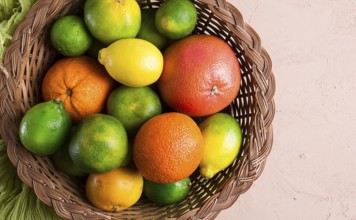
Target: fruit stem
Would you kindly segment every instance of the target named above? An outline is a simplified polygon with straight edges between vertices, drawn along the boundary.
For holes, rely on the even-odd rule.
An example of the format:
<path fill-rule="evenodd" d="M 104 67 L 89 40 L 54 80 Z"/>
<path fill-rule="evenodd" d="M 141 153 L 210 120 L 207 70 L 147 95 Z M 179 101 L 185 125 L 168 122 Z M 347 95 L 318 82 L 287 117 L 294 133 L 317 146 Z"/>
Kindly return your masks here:
<path fill-rule="evenodd" d="M 118 205 L 114 205 L 112 208 L 113 213 L 114 212 L 118 212 L 119 210 L 119 206 Z"/>
<path fill-rule="evenodd" d="M 213 86 L 211 90 L 211 95 L 215 95 L 219 93 L 219 90 L 217 86 Z"/>
<path fill-rule="evenodd" d="M 55 104 L 60 104 L 62 101 L 58 98 L 56 98 L 53 100 Z"/>
<path fill-rule="evenodd" d="M 117 0 L 117 2 L 122 3 L 125 1 L 123 0 Z"/>

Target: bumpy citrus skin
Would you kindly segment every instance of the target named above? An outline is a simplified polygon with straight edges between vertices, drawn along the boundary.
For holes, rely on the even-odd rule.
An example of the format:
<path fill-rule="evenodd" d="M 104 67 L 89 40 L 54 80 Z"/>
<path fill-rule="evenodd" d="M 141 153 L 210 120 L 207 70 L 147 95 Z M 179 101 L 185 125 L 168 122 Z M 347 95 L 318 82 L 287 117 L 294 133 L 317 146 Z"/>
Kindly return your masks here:
<path fill-rule="evenodd" d="M 90 173 L 103 173 L 122 166 L 125 162 L 128 156 L 128 138 L 123 125 L 118 119 L 112 116 L 104 114 L 94 114 L 85 119 L 77 126 L 76 131 L 70 141 L 69 148 L 70 157 L 77 166 L 85 172 Z"/>
<path fill-rule="evenodd" d="M 121 211 L 130 207 L 136 203 L 139 199 L 142 194 L 143 188 L 143 177 L 136 168 L 130 167 L 120 167 L 109 172 L 101 174 L 89 174 L 86 184 L 86 194 L 90 202 L 96 207 L 103 210 L 108 211 L 114 212 Z"/>
<path fill-rule="evenodd" d="M 168 205 L 177 203 L 183 200 L 188 196 L 191 186 L 191 182 L 189 177 L 188 177 L 184 179 L 173 183 L 163 184 L 165 183 L 156 183 L 146 179 L 144 179 L 144 187 L 143 191 L 146 196 L 152 201 L 158 204 L 164 205 Z"/>
<path fill-rule="evenodd" d="M 99 62 L 104 65 L 107 71 L 113 79 L 125 85 L 133 87 L 140 87 L 149 85 L 157 81 L 162 73 L 163 65 L 163 56 L 160 50 L 150 42 L 142 39 L 132 38 L 128 39 L 124 39 L 116 41 L 106 48 L 99 51 Z"/>
<path fill-rule="evenodd" d="M 238 154 L 240 150 L 242 142 L 242 134 L 241 129 L 238 123 L 235 118 L 228 114 L 224 113 L 216 113 L 206 118 L 199 126 L 201 130 L 204 140 L 204 153 L 203 158 L 199 165 L 200 169 L 200 173 L 207 178 L 212 178 L 215 174 L 224 169 L 228 167 L 234 160 Z"/>
<path fill-rule="evenodd" d="M 179 181 L 191 175 L 198 167 L 203 155 L 203 138 L 199 128 L 193 119 L 186 115 L 175 112 L 170 112 L 155 116 L 146 122 L 139 130 L 135 138 L 133 148 L 133 159 L 135 164 L 145 178 L 154 182 L 161 183 L 170 183 Z"/>
<path fill-rule="evenodd" d="M 130 137 L 134 137 L 141 126 L 148 120 L 153 117 L 162 113 L 162 109 L 160 99 L 158 95 L 152 88 L 148 86 L 142 87 L 130 87 L 122 85 L 110 93 L 107 102 L 107 110 L 108 114 L 113 116 L 117 118 L 121 121 Z"/>
<path fill-rule="evenodd" d="M 220 111 L 229 105 L 237 96 L 240 88 L 241 78 L 240 66 L 237 58 L 234 52 L 226 42 L 215 36 L 199 34 L 201 35 L 191 35 L 172 44 L 164 51 L 164 67 L 160 78 L 157 83 L 162 100 L 173 110 L 187 114 L 191 116 L 206 116 Z"/>
<path fill-rule="evenodd" d="M 169 43 L 170 40 L 165 36 L 160 33 L 157 29 L 155 23 L 155 14 L 157 10 L 158 9 L 142 9 L 141 13 L 142 17 L 141 26 L 139 33 L 137 34 L 137 38 L 143 39 L 148 41 L 152 43 L 158 48 L 162 51 L 166 48 Z"/>
<path fill-rule="evenodd" d="M 164 35 L 171 39 L 176 40 L 180 39 L 189 35 L 194 29 L 198 18 L 197 11 L 193 3 L 189 0 L 170 0 L 164 2 L 159 8 L 155 15 L 155 24 L 159 32 Z"/>
<path fill-rule="evenodd" d="M 90 31 L 95 38 L 99 40 L 104 44 L 108 45 L 119 39 L 128 38 L 135 38 L 140 28 L 141 22 L 141 10 L 136 0 L 87 0 L 84 7 L 84 19 L 87 26 Z"/>
<path fill-rule="evenodd" d="M 56 21 L 51 29 L 50 35 L 50 39 L 52 44 L 56 50 L 65 56 L 71 57 L 76 56 L 82 55 L 88 50 L 92 43 L 93 39 L 90 33 L 87 29 L 85 24 L 83 18 L 75 15 L 69 15 L 62 17 Z"/>
<path fill-rule="evenodd" d="M 45 102 L 40 103 L 34 106 L 27 111 L 23 117 L 20 123 L 19 130 L 19 134 L 21 142 L 25 148 L 34 153 L 41 156 L 48 155 L 52 154 L 65 144 L 70 133 L 71 125 L 71 121 L 70 117 L 63 104 L 59 99 L 56 99 Z"/>
<path fill-rule="evenodd" d="M 103 66 L 95 59 L 88 56 L 80 56 L 78 57 L 64 58 L 56 61 L 49 69 L 44 76 L 42 83 L 42 93 L 43 99 L 47 101 L 56 98 L 58 98 L 62 100 L 66 109 L 70 115 L 73 123 L 78 123 L 86 117 L 92 114 L 103 112 L 106 106 L 106 101 L 108 96 L 112 90 L 118 83 L 110 77 Z"/>

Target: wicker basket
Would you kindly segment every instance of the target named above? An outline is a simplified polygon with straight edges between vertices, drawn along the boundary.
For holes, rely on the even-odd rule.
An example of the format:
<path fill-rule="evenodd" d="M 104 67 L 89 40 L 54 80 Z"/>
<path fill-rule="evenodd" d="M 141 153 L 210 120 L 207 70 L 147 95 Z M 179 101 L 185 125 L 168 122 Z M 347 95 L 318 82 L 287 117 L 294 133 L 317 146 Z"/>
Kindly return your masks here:
<path fill-rule="evenodd" d="M 58 215 L 68 219 L 214 219 L 220 211 L 231 206 L 241 194 L 248 190 L 261 173 L 265 165 L 266 159 L 271 149 L 273 137 L 271 124 L 275 112 L 273 98 L 275 88 L 274 79 L 271 69 L 271 61 L 268 54 L 262 47 L 258 35 L 249 25 L 245 23 L 239 11 L 225 0 L 195 0 L 194 4 L 198 10 L 199 17 L 195 32 L 215 35 L 225 40 L 234 50 L 240 63 L 242 72 L 242 83 L 239 95 L 231 104 L 227 110 L 240 122 L 243 132 L 243 149 L 232 165 L 208 181 L 197 174 L 192 179 L 193 184 L 188 198 L 178 204 L 167 206 L 158 206 L 143 198 L 134 206 L 124 211 L 117 213 L 104 212 L 93 207 L 87 200 L 83 189 L 84 181 L 80 179 L 73 179 L 56 170 L 49 158 L 32 155 L 21 146 L 18 136 L 18 127 L 22 116 L 27 109 L 41 101 L 41 82 L 43 75 L 58 55 L 51 46 L 48 36 L 49 30 L 54 20 L 66 14 L 73 14 L 82 9 L 83 0 L 38 0 L 33 6 L 25 19 L 18 27 L 13 37 L 13 41 L 5 53 L 4 62 L 0 76 L 1 120 L 0 134 L 7 144 L 8 156 L 17 169 L 18 174 L 22 181 L 33 188 L 38 198 L 48 205 L 53 207 Z M 156 8 L 164 1 L 152 0 L 147 0 L 140 3 L 142 7 L 152 7 Z"/>

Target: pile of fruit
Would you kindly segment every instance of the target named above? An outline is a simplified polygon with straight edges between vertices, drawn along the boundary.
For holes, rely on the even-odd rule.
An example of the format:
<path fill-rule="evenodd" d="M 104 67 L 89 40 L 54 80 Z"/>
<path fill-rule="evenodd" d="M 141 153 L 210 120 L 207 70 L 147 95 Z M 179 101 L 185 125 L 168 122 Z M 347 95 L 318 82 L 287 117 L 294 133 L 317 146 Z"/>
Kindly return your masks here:
<path fill-rule="evenodd" d="M 160 205 L 177 204 L 188 196 L 191 185 L 191 176 L 196 170 L 204 177 L 209 179 L 230 165 L 238 155 L 242 141 L 242 134 L 238 122 L 231 115 L 221 112 L 237 97 L 240 87 L 241 76 L 239 63 L 234 52 L 227 43 L 218 37 L 202 34 L 191 34 L 197 23 L 198 14 L 194 5 L 190 0 L 167 0 L 158 8 L 141 8 L 135 0 L 86 0 L 82 15 L 67 15 L 56 20 L 51 28 L 50 37 L 52 45 L 61 55 L 45 74 L 42 83 L 42 93 L 43 101 L 29 109 L 24 115 L 20 124 L 19 133 L 21 142 L 26 149 L 39 156 L 50 156 L 58 169 L 71 176 L 82 176 L 86 178 L 85 190 L 87 198 L 96 207 L 106 211 L 120 211 L 132 206 L 143 196 Z M 196 118 L 203 119 L 198 125 Z"/>

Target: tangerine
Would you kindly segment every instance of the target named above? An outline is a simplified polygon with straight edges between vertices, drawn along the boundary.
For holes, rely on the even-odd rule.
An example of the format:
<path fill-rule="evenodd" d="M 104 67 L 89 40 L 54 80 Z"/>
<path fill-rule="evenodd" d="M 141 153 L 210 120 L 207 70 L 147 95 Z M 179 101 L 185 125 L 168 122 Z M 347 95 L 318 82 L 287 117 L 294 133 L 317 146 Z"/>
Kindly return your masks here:
<path fill-rule="evenodd" d="M 86 182 L 86 194 L 90 202 L 96 207 L 106 211 L 112 211 L 114 212 L 121 211 L 134 205 L 139 199 L 142 194 L 143 190 L 143 178 L 136 168 L 127 166 L 129 167 L 122 167 L 118 168 L 106 173 L 100 174 L 90 174 Z"/>
<path fill-rule="evenodd" d="M 163 71 L 158 81 L 158 88 L 163 101 L 174 110 L 180 112 L 193 116 L 206 116 L 217 112 L 223 109 L 229 105 L 237 95 L 239 91 L 241 78 L 240 67 L 238 60 L 234 52 L 226 42 L 219 38 L 214 36 L 201 34 L 202 35 L 191 35 L 170 45 L 164 52 L 164 66 Z"/>
<path fill-rule="evenodd" d="M 42 95 L 44 100 L 50 100 L 58 98 L 62 101 L 74 124 L 81 121 L 86 117 L 92 114 L 101 112 L 105 109 L 107 98 L 117 83 L 108 75 L 105 69 L 97 60 L 87 56 L 78 56 L 80 57 L 64 58 L 57 61 L 52 65 L 45 75 L 42 84 Z"/>
<path fill-rule="evenodd" d="M 145 178 L 157 183 L 171 183 L 179 181 L 191 175 L 197 168 L 202 158 L 203 152 L 203 138 L 198 126 L 192 118 L 184 114 L 175 112 L 171 112 L 158 115 L 152 118 L 142 125 L 135 138 L 133 148 L 133 160 L 137 167 Z"/>

